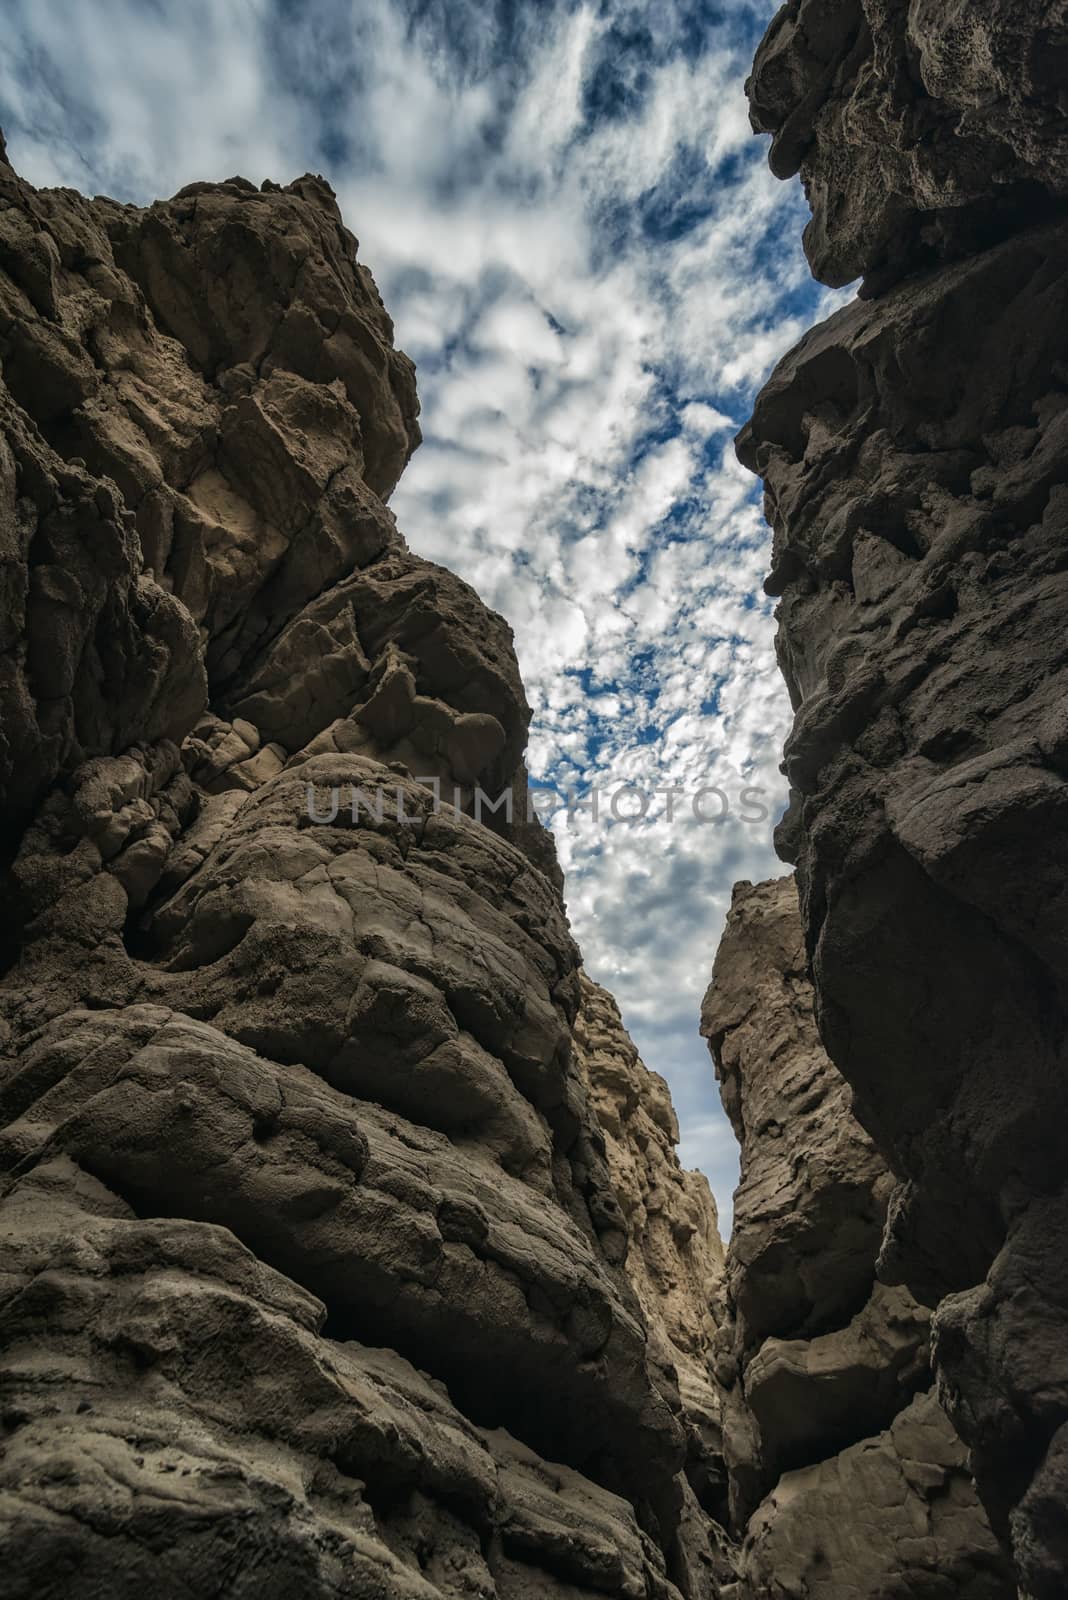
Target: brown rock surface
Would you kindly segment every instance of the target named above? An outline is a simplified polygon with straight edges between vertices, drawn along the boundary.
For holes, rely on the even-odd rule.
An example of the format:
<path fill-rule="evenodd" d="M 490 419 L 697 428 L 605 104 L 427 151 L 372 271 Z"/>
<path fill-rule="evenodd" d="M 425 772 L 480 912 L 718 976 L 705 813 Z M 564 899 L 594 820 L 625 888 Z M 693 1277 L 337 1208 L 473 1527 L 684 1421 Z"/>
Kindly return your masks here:
<path fill-rule="evenodd" d="M 224 1227 L 167 1216 L 144 1218 L 68 1157 L 55 1150 L 10 1184 L 0 1207 L 4 1253 L 2 1378 L 7 1439 L 0 1467 L 0 1535 L 5 1553 L 5 1593 L 15 1596 L 189 1594 L 191 1584 L 223 1586 L 228 1594 L 366 1596 L 395 1600 L 477 1597 L 676 1596 L 655 1543 L 638 1527 L 631 1506 L 565 1467 L 550 1467 L 505 1432 L 480 1430 L 454 1408 L 443 1386 L 393 1352 L 321 1336 L 326 1309 L 314 1296 L 255 1257 Z"/>
<path fill-rule="evenodd" d="M 981 247 L 1068 199 L 1068 120 L 1065 115 L 1064 86 L 1068 53 L 1068 6 L 1061 0 L 790 0 L 777 14 L 760 48 L 747 86 L 754 129 L 772 133 L 771 165 L 782 178 L 800 171 L 813 214 L 804 242 L 815 276 L 841 286 L 864 275 L 877 288 L 902 274 Z"/>
<path fill-rule="evenodd" d="M 419 436 L 412 364 L 393 348 L 391 324 L 325 181 L 308 176 L 291 185 L 199 184 L 145 210 L 28 186 L 0 164 L 0 349 L 5 423 L 0 478 L 5 501 L 6 636 L 0 642 L 0 800 L 23 821 L 53 780 L 85 759 L 188 733 L 205 705 L 248 723 L 287 754 L 320 736 L 327 747 L 391 757 L 469 797 L 480 776 L 491 792 L 514 783 L 525 808 L 522 750 L 529 716 L 506 626 L 455 576 L 410 554 L 384 504 Z"/>
<path fill-rule="evenodd" d="M 676 1151 L 680 1132 L 666 1081 L 646 1067 L 624 1027 L 614 997 L 583 973 L 575 1028 L 576 1064 L 589 1080 L 591 1102 L 604 1133 L 608 1171 L 620 1204 L 628 1238 L 626 1273 L 636 1291 L 655 1356 L 677 1374 L 687 1441 L 687 1476 L 703 1508 L 722 1519 L 726 1506 L 720 1414 L 721 1394 L 710 1365 L 722 1309 L 724 1254 L 714 1199 L 704 1174 L 682 1170 Z"/>
<path fill-rule="evenodd" d="M 790 5 L 772 25 L 751 88 L 757 125 L 777 130 L 776 170 L 802 169 L 815 212 L 807 243 L 815 272 L 833 282 L 868 272 L 868 295 L 810 333 L 776 368 L 738 442 L 741 459 L 764 477 L 776 548 L 769 590 L 779 596 L 779 655 L 796 711 L 786 762 L 795 798 L 779 839 L 796 863 L 822 1039 L 899 1181 L 890 1205 L 881 1271 L 935 1307 L 933 1352 L 941 1396 L 966 1445 L 995 1528 L 1013 1547 L 1021 1593 L 1050 1600 L 1068 1591 L 1068 1498 L 1063 1439 L 1068 1422 L 1068 1312 L 1064 1268 L 1068 982 L 1068 652 L 1068 245 L 1063 68 L 1068 22 L 1064 4 L 900 5 Z"/>
<path fill-rule="evenodd" d="M 754 1600 L 779 1600 L 794 1595 L 810 1600 L 891 1600 L 1015 1600 L 1015 1591 L 996 1542 L 977 1503 L 963 1447 L 931 1391 L 914 1398 L 885 1431 L 812 1466 L 785 1474 L 752 1519 L 742 1558 Z"/>
<path fill-rule="evenodd" d="M 147 211 L 29 187 L 0 167 L 0 507 L 6 623 L 0 654 L 0 778 L 8 917 L 0 979 L 0 1324 L 3 1328 L 0 1565 L 17 1596 L 230 1594 L 662 1600 L 712 1600 L 720 1548 L 689 1480 L 675 1371 L 648 1346 L 642 1308 L 623 1267 L 629 1239 L 572 1035 L 580 982 L 549 839 L 524 816 L 527 709 L 507 627 L 460 580 L 409 553 L 384 502 L 418 437 L 413 374 L 324 182 L 199 184 Z M 514 792 L 515 814 L 471 816 L 478 783 Z"/>
<path fill-rule="evenodd" d="M 866 298 L 809 335 L 770 379 L 738 447 L 767 483 L 783 668 L 798 715 L 786 757 L 794 798 L 779 841 L 798 866 L 800 922 L 790 880 L 739 889 L 703 1018 L 744 1155 L 735 1234 L 723 1262 L 710 1195 L 678 1166 L 670 1100 L 639 1059 L 608 996 L 581 978 L 549 837 L 525 816 L 527 708 L 508 629 L 462 581 L 409 552 L 385 503 L 418 438 L 414 376 L 326 182 L 197 184 L 147 210 L 20 183 L 0 142 L 0 763 L 5 921 L 0 947 L 0 1571 L 16 1597 L 242 1595 L 461 1600 L 887 1600 L 1014 1593 L 968 1468 L 1030 1600 L 1059 1600 L 1068 1585 L 1068 1294 L 1064 1265 L 1068 665 L 1064 646 L 1068 385 L 1063 5 L 790 0 L 761 48 L 751 88 L 756 125 L 773 131 L 776 170 L 802 172 L 814 209 L 809 258 L 829 283 L 866 275 Z M 512 792 L 513 812 L 478 816 L 477 788 Z M 723 1535 L 725 1473 L 740 1556 Z"/>
<path fill-rule="evenodd" d="M 723 1449 L 729 1476 L 731 1527 L 742 1542 L 740 1569 L 754 1600 L 872 1600 L 965 1594 L 1013 1600 L 1014 1586 L 974 1490 L 964 1451 L 930 1386 L 929 1312 L 904 1289 L 876 1282 L 876 1261 L 892 1179 L 871 1141 L 852 1115 L 849 1090 L 825 1053 L 816 1030 L 795 882 L 785 876 L 759 885 L 737 884 L 702 1015 L 724 1100 L 741 1143 L 741 1174 L 726 1265 L 725 1315 L 716 1343 L 716 1375 L 723 1388 Z"/>

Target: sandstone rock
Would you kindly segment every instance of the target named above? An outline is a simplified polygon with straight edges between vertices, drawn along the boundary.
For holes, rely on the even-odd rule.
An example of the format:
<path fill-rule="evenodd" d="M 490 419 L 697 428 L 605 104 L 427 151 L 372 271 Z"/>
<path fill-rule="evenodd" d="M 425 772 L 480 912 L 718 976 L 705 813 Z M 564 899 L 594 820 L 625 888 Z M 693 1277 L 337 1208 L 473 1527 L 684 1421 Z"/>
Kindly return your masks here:
<path fill-rule="evenodd" d="M 751 94 L 780 171 L 802 170 L 814 207 L 809 256 L 830 283 L 865 273 L 868 298 L 809 336 L 768 383 L 739 449 L 767 481 L 783 666 L 798 715 L 786 760 L 795 798 L 779 839 L 798 864 L 803 931 L 789 882 L 739 889 L 703 1019 L 744 1156 L 735 1237 L 723 1264 L 708 1191 L 678 1168 L 671 1105 L 626 1038 L 610 998 L 581 980 L 549 836 L 526 815 L 526 704 L 508 629 L 464 583 L 408 551 L 385 502 L 419 437 L 413 373 L 325 182 L 196 184 L 147 210 L 21 184 L 0 152 L 0 775 L 7 923 L 0 948 L 0 1560 L 13 1595 L 256 1594 L 443 1600 L 743 1600 L 1013 1593 L 967 1466 L 1033 1600 L 1063 1596 L 1068 1565 L 1064 1128 L 1066 681 L 1063 635 L 1066 455 L 1064 17 L 1047 7 L 793 0 L 761 48 Z M 479 792 L 511 795 L 512 811 L 483 813 Z M 932 1303 L 936 1390 L 928 1387 L 927 1308 Z M 722 1458 L 741 1555 L 728 1544 Z"/>
<path fill-rule="evenodd" d="M 976 1496 L 963 1449 L 930 1386 L 929 1312 L 905 1289 L 875 1282 L 876 1262 L 892 1180 L 879 1153 L 853 1117 L 849 1090 L 822 1047 L 816 1027 L 796 887 L 791 877 L 737 886 L 702 1015 L 726 1106 L 740 1138 L 742 1159 L 732 1238 L 727 1253 L 723 1323 L 717 1337 L 715 1371 L 723 1389 L 723 1437 L 732 1527 L 743 1543 L 738 1566 L 754 1600 L 820 1596 L 827 1600 L 966 1593 L 1012 1600 L 1013 1587 L 1002 1552 Z"/>
<path fill-rule="evenodd" d="M 970 1452 L 996 1532 L 1012 1544 L 1022 1593 L 1051 1598 L 1068 1588 L 1068 1530 L 1062 1494 L 1068 1335 L 1061 1232 L 1068 1150 L 1064 1111 L 1068 844 L 1065 636 L 1068 431 L 1068 290 L 1063 99 L 1064 5 L 968 5 L 791 5 L 765 40 L 751 89 L 757 125 L 776 130 L 778 171 L 802 169 L 814 209 L 807 247 L 816 273 L 837 284 L 864 271 L 868 297 L 811 332 L 775 371 L 738 443 L 741 459 L 764 476 L 775 543 L 769 590 L 779 596 L 779 655 L 797 713 L 786 756 L 794 798 L 779 844 L 797 866 L 822 1039 L 899 1181 L 888 1210 L 881 1276 L 906 1283 L 936 1311 L 934 1353 L 940 1393 Z"/>
<path fill-rule="evenodd" d="M 205 676 L 195 626 L 186 609 L 142 570 L 136 533 L 114 489 L 53 451 L 6 389 L 0 389 L 0 601 L 0 800 L 13 826 L 22 825 L 58 774 L 96 755 L 118 755 L 136 743 L 182 738 L 205 704 Z M 0 359 L 7 373 L 7 356 L 0 338 Z"/>
<path fill-rule="evenodd" d="M 36 190 L 0 168 L 0 319 L 8 331 L 0 337 L 0 489 L 11 510 L 4 523 L 7 636 L 0 635 L 1 791 L 23 821 L 55 778 L 88 757 L 187 734 L 205 706 L 205 668 L 212 709 L 292 753 L 334 724 L 360 715 L 394 649 L 403 650 L 415 675 L 411 713 L 372 739 L 367 752 L 461 789 L 467 810 L 479 780 L 493 793 L 516 790 L 515 835 L 549 865 L 546 843 L 527 823 L 523 746 L 529 717 L 507 627 L 456 577 L 408 553 L 384 502 L 419 437 L 412 364 L 392 347 L 392 327 L 324 180 L 305 177 L 289 188 L 199 184 L 145 210 Z M 252 772 L 225 781 L 253 788 L 263 760 Z"/>
<path fill-rule="evenodd" d="M 868 1301 L 846 1327 L 808 1340 L 767 1338 L 743 1372 L 745 1398 L 756 1427 L 762 1460 L 770 1476 L 813 1459 L 813 1455 L 830 1455 L 853 1440 L 873 1434 L 889 1423 L 914 1393 L 929 1386 L 928 1342 L 929 1315 L 905 1290 L 876 1284 Z"/>
<path fill-rule="evenodd" d="M 0 1562 L 15 1595 L 258 1594 L 441 1600 L 610 1597 L 713 1600 L 726 1556 L 688 1481 L 676 1373 L 653 1349 L 624 1261 L 629 1239 L 572 1035 L 580 984 L 550 841 L 526 812 L 526 706 L 508 628 L 460 580 L 408 552 L 384 501 L 418 437 L 413 374 L 324 182 L 199 184 L 146 211 L 25 185 L 0 169 L 0 516 L 6 631 L 0 638 L 0 781 L 9 917 L 0 972 L 0 1311 L 4 1331 Z M 515 808 L 480 816 L 479 788 Z"/>
<path fill-rule="evenodd" d="M 813 333 L 776 371 L 739 446 L 745 459 L 766 473 L 777 541 L 772 587 L 780 592 L 780 654 L 798 709 L 786 759 L 794 788 L 795 843 L 823 1040 L 854 1089 L 859 1119 L 877 1135 L 903 1181 L 891 1207 L 884 1268 L 929 1303 L 979 1283 L 1032 1196 L 1060 1191 L 1067 1158 L 1062 1110 L 1065 992 L 1062 877 L 1068 860 L 1068 790 L 1061 729 L 1068 668 L 1061 623 L 1065 602 L 1063 473 L 1066 456 L 1063 329 L 1066 293 L 1063 228 L 1035 231 L 844 313 Z M 1020 1451 L 1006 1447 L 1001 1464 L 983 1453 L 979 1485 L 991 1508 L 1015 1504 Z M 1059 1423 L 1041 1407 L 1025 1425 L 1028 1457 L 1039 1461 Z M 892 582 L 877 576 L 888 549 L 895 552 Z M 1005 1363 L 1027 1359 L 1016 1345 Z"/>
<path fill-rule="evenodd" d="M 223 1226 L 160 1216 L 145 1219 L 64 1156 L 54 1153 L 13 1183 L 0 1206 L 5 1271 L 0 1283 L 5 1449 L 0 1468 L 0 1548 L 4 1550 L 6 1591 L 15 1597 L 69 1593 L 186 1596 L 191 1581 L 225 1582 L 229 1594 L 377 1596 L 384 1600 L 611 1595 L 679 1600 L 656 1546 L 637 1526 L 630 1506 L 563 1467 L 551 1468 L 502 1431 L 486 1433 L 457 1412 L 443 1387 L 392 1352 L 322 1337 L 325 1306 L 255 1257 Z"/>
<path fill-rule="evenodd" d="M 358 1314 L 365 1337 L 402 1345 L 462 1386 L 486 1420 L 521 1418 L 526 1437 L 569 1440 L 565 1455 L 615 1479 L 669 1516 L 679 1447 L 670 1410 L 645 1372 L 643 1331 L 601 1261 L 621 1258 L 625 1234 L 585 1099 L 585 1080 L 571 1064 L 566 982 L 576 959 L 553 888 L 512 847 L 466 817 L 433 813 L 426 790 L 401 782 L 408 822 L 318 828 L 306 810 L 307 786 L 318 779 L 369 785 L 382 770 L 356 759 L 319 757 L 267 784 L 240 807 L 201 866 L 156 914 L 143 938 L 168 938 L 161 967 L 133 960 L 121 947 L 122 914 L 94 930 L 94 958 L 64 965 L 55 929 L 69 920 L 68 897 L 38 913 L 24 960 L 4 984 L 18 1031 L 34 1030 L 30 1058 L 11 1066 L 4 1141 L 13 1164 L 36 1159 L 46 1140 L 70 1152 L 144 1213 L 150 1206 L 227 1224 L 261 1256 L 328 1297 L 342 1320 Z M 574 1391 L 552 1416 L 538 1398 L 538 1361 L 566 1388 L 568 1351 L 577 1358 Z M 373 1119 L 383 1139 L 384 1185 L 346 1201 L 347 1188 L 377 1168 L 360 1115 Z M 128 1004 L 121 1012 L 71 1010 L 111 986 L 119 999 L 154 995 L 182 1012 Z M 537 1258 L 556 1206 L 561 1224 L 556 1278 Z M 304 1169 L 282 1128 L 298 1103 L 297 1122 L 314 1140 Z M 323 1170 L 314 1150 L 330 1131 L 342 1166 Z M 574 1295 L 585 1253 L 601 1287 Z M 629 1410 L 634 1439 L 626 1446 L 609 1419 Z M 281 1165 L 273 1177 L 270 1131 L 280 1115 Z M 446 1259 L 454 1236 L 461 1275 L 450 1287 Z M 621 1337 L 622 1365 L 599 1356 Z M 337 1088 L 321 1087 L 298 1062 L 306 1063 Z M 237 1166 L 220 1165 L 224 1150 L 240 1152 Z M 489 1238 L 492 1214 L 505 1232 Z"/>
<path fill-rule="evenodd" d="M 687 1440 L 687 1476 L 701 1506 L 722 1521 L 726 1506 L 719 1391 L 710 1366 L 722 1303 L 724 1255 L 714 1199 L 702 1173 L 682 1170 L 676 1152 L 680 1132 L 666 1081 L 645 1066 L 625 1029 L 613 997 L 583 973 L 575 1034 L 577 1064 L 589 1079 L 592 1104 L 605 1135 L 608 1170 L 620 1203 L 628 1237 L 626 1272 L 636 1291 L 655 1354 L 677 1373 Z"/>
<path fill-rule="evenodd" d="M 804 1596 L 808 1600 L 853 1600 L 859 1596 L 936 1600 L 965 1595 L 973 1600 L 1009 1600 L 1014 1591 L 1006 1578 L 1001 1550 L 988 1526 L 966 1469 L 965 1452 L 933 1395 L 919 1395 L 883 1434 L 855 1445 L 824 1462 L 787 1474 L 754 1516 L 742 1557 L 754 1600 L 781 1600 L 787 1596 Z"/>
<path fill-rule="evenodd" d="M 715 1203 L 704 1174 L 682 1170 L 676 1152 L 680 1131 L 665 1079 L 645 1066 L 623 1025 L 617 1004 L 610 994 L 582 972 L 579 1010 L 575 1026 L 576 1058 L 589 1077 L 592 1101 L 605 1136 L 608 1167 L 624 1213 L 630 1245 L 626 1268 L 650 1324 L 655 1321 L 677 1354 L 700 1359 L 709 1349 L 716 1330 L 715 1315 L 724 1256 Z"/>
<path fill-rule="evenodd" d="M 701 1029 L 713 1052 L 723 1101 L 741 1145 L 741 1171 L 726 1270 L 741 1350 L 749 1354 L 770 1333 L 782 1338 L 806 1338 L 844 1324 L 869 1299 L 891 1180 L 873 1144 L 852 1116 L 849 1089 L 826 1056 L 817 1031 L 794 880 L 786 877 L 756 885 L 738 883 L 702 1012 Z"/>
<path fill-rule="evenodd" d="M 1063 98 L 1068 13 L 1062 1 L 1034 0 L 907 0 L 790 0 L 778 13 L 757 55 L 748 90 L 754 129 L 773 133 L 771 164 L 778 177 L 800 173 L 814 214 L 804 242 L 815 276 L 839 286 L 866 275 L 872 286 L 987 244 L 1068 198 L 1068 141 Z"/>

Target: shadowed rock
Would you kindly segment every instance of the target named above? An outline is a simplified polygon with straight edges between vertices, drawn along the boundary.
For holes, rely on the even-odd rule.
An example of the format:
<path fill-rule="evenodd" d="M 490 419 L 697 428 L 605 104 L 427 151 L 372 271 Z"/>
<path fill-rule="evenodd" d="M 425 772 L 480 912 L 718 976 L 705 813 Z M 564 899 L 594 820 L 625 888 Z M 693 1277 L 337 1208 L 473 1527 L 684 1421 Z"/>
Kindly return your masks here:
<path fill-rule="evenodd" d="M 791 0 L 780 10 L 759 49 L 747 87 L 754 129 L 772 133 L 771 169 L 784 179 L 800 171 L 813 214 L 804 242 L 815 276 L 839 286 L 862 276 L 875 289 L 904 274 L 980 248 L 1068 199 L 1068 130 L 1065 125 L 1063 87 L 1068 48 L 1068 12 L 1044 0 L 907 0 Z"/>
<path fill-rule="evenodd" d="M 849 1090 L 822 1047 L 816 1026 L 795 883 L 788 877 L 737 886 L 702 1014 L 724 1100 L 741 1143 L 741 1174 L 726 1265 L 723 1316 L 715 1347 L 715 1374 L 723 1390 L 723 1451 L 728 1472 L 731 1528 L 742 1543 L 738 1566 L 755 1600 L 848 1600 L 964 1594 L 1014 1600 L 1016 1585 L 977 1497 L 964 1450 L 931 1387 L 929 1311 L 906 1290 L 877 1282 L 876 1263 L 892 1180 L 880 1155 L 853 1115 Z"/>
<path fill-rule="evenodd" d="M 815 273 L 837 284 L 864 273 L 867 296 L 810 333 L 775 369 L 738 441 L 740 458 L 764 477 L 775 550 L 768 591 L 780 596 L 778 651 L 796 713 L 785 756 L 794 799 L 780 833 L 780 851 L 796 863 L 821 1036 L 895 1176 L 879 1270 L 935 1308 L 933 1352 L 940 1393 L 966 1445 L 995 1530 L 1012 1546 L 1022 1593 L 1051 1600 L 1068 1588 L 1063 1432 L 1068 1423 L 1068 1349 L 1061 1218 L 1065 1206 L 1068 949 L 1068 659 L 1063 622 L 1068 594 L 1068 244 L 1063 66 L 1068 35 L 1063 4 L 890 5 L 789 5 L 771 27 L 750 86 L 755 124 L 775 131 L 775 170 L 801 170 L 814 211 L 806 242 Z"/>

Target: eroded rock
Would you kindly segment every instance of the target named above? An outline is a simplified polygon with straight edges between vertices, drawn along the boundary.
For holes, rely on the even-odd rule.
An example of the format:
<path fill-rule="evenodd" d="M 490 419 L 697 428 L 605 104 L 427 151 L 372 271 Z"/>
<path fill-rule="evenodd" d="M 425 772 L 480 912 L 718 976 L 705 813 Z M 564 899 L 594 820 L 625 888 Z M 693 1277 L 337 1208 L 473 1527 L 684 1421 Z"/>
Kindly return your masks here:
<path fill-rule="evenodd" d="M 877 1282 L 877 1258 L 893 1180 L 883 1159 L 853 1115 L 849 1089 L 826 1054 L 817 1030 L 795 882 L 786 877 L 737 887 L 702 1014 L 724 1100 L 741 1143 L 741 1178 L 735 1198 L 735 1225 L 726 1258 L 724 1314 L 715 1349 L 715 1372 L 723 1391 L 723 1438 L 732 1529 L 743 1543 L 738 1564 L 754 1600 L 850 1600 L 966 1593 L 1015 1600 L 1008 1564 L 977 1497 L 966 1454 L 932 1388 L 929 1311 L 905 1289 Z"/>
<path fill-rule="evenodd" d="M 715 1203 L 704 1174 L 682 1170 L 676 1151 L 680 1131 L 665 1080 L 647 1068 L 626 1031 L 613 997 L 583 972 L 575 1035 L 577 1065 L 589 1079 L 592 1104 L 605 1137 L 608 1171 L 618 1197 L 628 1238 L 626 1272 L 638 1295 L 654 1357 L 672 1369 L 677 1377 L 686 1437 L 686 1476 L 701 1508 L 718 1521 L 725 1521 L 726 1495 L 721 1416 L 721 1393 L 712 1369 L 713 1350 L 722 1314 L 724 1255 Z M 732 1576 L 725 1563 L 719 1577 Z"/>
<path fill-rule="evenodd" d="M 526 706 L 508 628 L 460 580 L 408 551 L 384 502 L 418 437 L 413 374 L 325 182 L 198 184 L 147 210 L 31 188 L 0 168 L 0 531 L 7 632 L 0 639 L 0 777 L 9 917 L 0 982 L 0 1315 L 4 1330 L 0 1558 L 13 1595 L 232 1593 L 507 1599 L 712 1600 L 720 1548 L 690 1484 L 675 1369 L 650 1350 L 640 1301 L 624 1268 L 629 1236 L 572 1036 L 580 984 L 550 840 L 526 811 Z M 479 815 L 479 788 L 515 807 Z"/>
<path fill-rule="evenodd" d="M 796 711 L 785 759 L 795 797 L 779 843 L 797 870 L 821 1036 L 898 1181 L 888 1209 L 880 1272 L 935 1308 L 933 1349 L 940 1394 L 967 1447 L 996 1532 L 1012 1546 L 1022 1593 L 1050 1600 L 1068 1587 L 1062 1439 L 1068 1419 L 1062 1216 L 1065 1207 L 1068 812 L 1065 633 L 1068 434 L 1068 271 L 1063 63 L 1068 18 L 1062 4 L 899 5 L 864 0 L 862 5 L 793 4 L 782 11 L 762 47 L 751 88 L 755 124 L 775 131 L 775 169 L 802 172 L 815 214 L 806 240 L 815 272 L 837 284 L 864 272 L 866 296 L 811 332 L 776 368 L 738 442 L 742 460 L 763 476 L 775 540 L 769 591 L 779 596 L 779 655 Z"/>
<path fill-rule="evenodd" d="M 863 276 L 876 288 L 905 273 L 977 249 L 1059 205 L 1068 197 L 1068 142 L 1063 95 L 1068 14 L 1061 0 L 907 0 L 790 0 L 777 15 L 757 54 L 748 89 L 754 129 L 772 133 L 771 165 L 780 178 L 800 171 L 814 215 L 804 237 L 814 275 L 837 286 Z"/>
<path fill-rule="evenodd" d="M 886 1431 L 820 1463 L 785 1475 L 752 1519 L 743 1558 L 755 1600 L 797 1595 L 813 1600 L 848 1600 L 855 1596 L 898 1596 L 912 1600 L 934 1600 L 962 1594 L 980 1600 L 1012 1600 L 1014 1589 L 1006 1573 L 1002 1552 L 983 1516 L 967 1468 L 966 1453 L 932 1392 L 915 1398 Z"/>
<path fill-rule="evenodd" d="M 162 1216 L 143 1218 L 66 1156 L 54 1152 L 10 1185 L 0 1207 L 5 1270 L 0 1285 L 6 1442 L 0 1473 L 0 1535 L 6 1555 L 5 1587 L 13 1597 L 81 1593 L 186 1595 L 192 1578 L 225 1583 L 232 1594 L 378 1596 L 383 1600 L 604 1595 L 678 1600 L 655 1543 L 638 1527 L 631 1506 L 563 1467 L 552 1469 L 504 1432 L 478 1429 L 451 1404 L 444 1387 L 391 1351 L 322 1337 L 326 1307 L 311 1294 L 260 1261 L 223 1226 Z"/>

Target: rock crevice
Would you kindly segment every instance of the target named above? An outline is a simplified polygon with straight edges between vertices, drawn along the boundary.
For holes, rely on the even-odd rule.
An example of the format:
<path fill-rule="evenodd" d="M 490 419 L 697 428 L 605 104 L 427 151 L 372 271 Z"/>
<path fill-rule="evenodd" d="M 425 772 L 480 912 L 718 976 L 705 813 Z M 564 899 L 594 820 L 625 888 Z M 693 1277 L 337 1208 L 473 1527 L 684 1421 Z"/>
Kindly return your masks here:
<path fill-rule="evenodd" d="M 414 373 L 326 181 L 197 183 L 146 209 L 22 183 L 0 143 L 0 818 L 0 1559 L 13 1600 L 213 1594 L 380 1600 L 1010 1600 L 1060 1600 L 1068 1586 L 1068 1287 L 1065 1280 L 1068 801 L 1068 249 L 1067 15 L 1063 3 L 788 0 L 760 48 L 748 93 L 779 175 L 800 172 L 814 212 L 805 243 L 816 276 L 862 294 L 783 357 L 737 441 L 741 460 L 765 479 L 780 662 L 796 715 L 784 757 L 792 798 L 776 839 L 797 877 L 737 888 L 702 1019 L 743 1160 L 733 1236 L 724 1254 L 708 1185 L 681 1169 L 667 1085 L 643 1065 L 611 998 L 581 971 L 550 837 L 527 812 L 527 707 L 509 629 L 459 578 L 408 550 L 387 501 L 419 438 Z M 513 807 L 478 815 L 479 786 Z"/>

